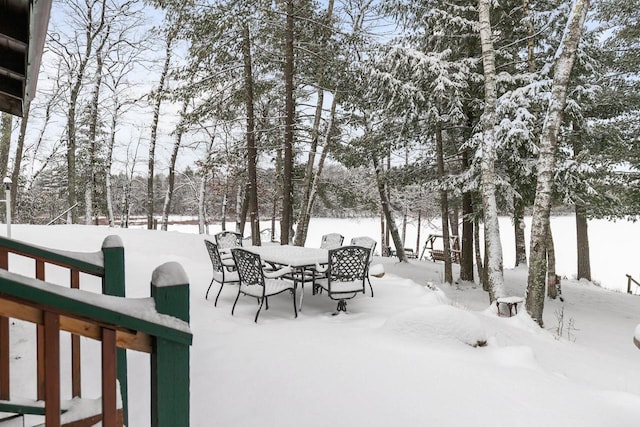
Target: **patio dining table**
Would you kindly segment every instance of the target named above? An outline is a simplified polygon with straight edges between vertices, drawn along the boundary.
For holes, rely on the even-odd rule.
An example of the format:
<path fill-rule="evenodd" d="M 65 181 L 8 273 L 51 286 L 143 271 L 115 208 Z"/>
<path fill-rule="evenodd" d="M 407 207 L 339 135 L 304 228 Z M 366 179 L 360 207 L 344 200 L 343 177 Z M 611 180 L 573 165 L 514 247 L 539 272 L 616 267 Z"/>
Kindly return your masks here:
<path fill-rule="evenodd" d="M 289 245 L 267 245 L 263 246 L 247 246 L 242 248 L 259 255 L 263 261 L 278 267 L 289 266 L 294 270 L 294 281 L 301 284 L 299 310 L 302 310 L 302 305 L 304 293 L 304 286 L 308 271 L 317 265 L 326 265 L 328 262 L 328 250 L 320 248 L 312 248 Z"/>

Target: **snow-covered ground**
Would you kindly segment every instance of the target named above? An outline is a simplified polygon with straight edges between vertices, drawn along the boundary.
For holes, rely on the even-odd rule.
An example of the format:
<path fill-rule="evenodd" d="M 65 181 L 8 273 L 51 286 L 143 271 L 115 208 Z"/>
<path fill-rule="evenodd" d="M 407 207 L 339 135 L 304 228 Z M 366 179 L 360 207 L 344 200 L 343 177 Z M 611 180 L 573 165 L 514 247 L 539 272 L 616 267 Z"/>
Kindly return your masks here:
<path fill-rule="evenodd" d="M 640 297 L 568 279 L 561 282 L 565 302 L 546 300 L 543 330 L 533 323 L 523 310 L 515 317 L 499 317 L 482 290 L 474 284 L 441 285 L 442 264 L 412 260 L 407 266 L 388 258 L 374 258 L 374 263 L 382 264 L 386 273 L 383 278 L 371 278 L 376 296 L 359 296 L 348 303 L 348 315 L 331 316 L 337 303 L 306 290 L 303 311 L 294 320 L 289 295 L 283 294 L 269 299 L 270 310 L 261 313 L 258 325 L 253 323 L 256 301 L 242 296 L 233 317 L 230 312 L 236 292 L 233 287 L 223 290 L 217 307 L 203 298 L 211 277 L 211 266 L 200 236 L 194 233 L 112 229 L 82 226 L 13 226 L 13 237 L 48 247 L 77 251 L 97 251 L 108 234 L 119 234 L 125 244 L 128 297 L 148 297 L 152 269 L 167 261 L 181 262 L 191 283 L 191 327 L 195 337 L 191 352 L 191 426 L 542 426 L 640 426 L 640 351 L 633 344 L 634 331 L 640 320 Z M 604 285 L 622 290 L 626 285 L 625 272 L 639 277 L 635 260 L 623 261 L 640 233 L 640 224 L 590 222 L 593 275 Z M 32 326 L 17 321 L 12 326 L 12 393 L 27 397 L 35 394 L 35 381 L 16 380 L 34 369 Z M 132 426 L 149 426 L 149 357 L 130 351 L 129 361 Z M 379 239 L 379 223 L 374 220 L 341 220 L 317 219 L 312 222 L 307 246 L 319 246 L 321 234 L 338 231 L 347 238 L 366 235 Z M 575 273 L 575 228 L 570 218 L 553 218 L 559 272 L 569 278 Z M 83 392 L 88 398 L 99 395 L 99 348 L 87 340 L 82 348 L 90 357 L 84 360 Z M 505 278 L 510 295 L 523 296 L 526 283 L 526 269 L 505 269 Z M 506 219 L 502 226 L 506 267 L 512 266 L 510 225 Z M 67 284 L 69 276 L 53 266 L 47 269 L 48 280 Z M 33 264 L 12 258 L 9 263 L 23 272 L 33 268 Z M 97 281 L 88 280 L 82 287 L 99 289 Z M 63 365 L 63 379 L 69 369 Z"/>

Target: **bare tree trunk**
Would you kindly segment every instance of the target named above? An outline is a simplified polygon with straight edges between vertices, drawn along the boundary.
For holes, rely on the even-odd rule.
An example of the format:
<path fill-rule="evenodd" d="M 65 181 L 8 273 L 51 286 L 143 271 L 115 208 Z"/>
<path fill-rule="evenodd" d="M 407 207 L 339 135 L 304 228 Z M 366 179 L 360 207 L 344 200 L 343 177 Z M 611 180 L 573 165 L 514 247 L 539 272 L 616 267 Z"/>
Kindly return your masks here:
<path fill-rule="evenodd" d="M 94 202 L 93 198 L 96 186 L 95 177 L 97 142 L 98 111 L 102 81 L 102 71 L 103 65 L 102 50 L 110 32 L 107 30 L 107 34 L 96 51 L 96 58 L 97 62 L 96 73 L 96 78 L 94 86 L 92 100 L 90 106 L 90 118 L 88 140 L 88 160 L 87 169 L 85 172 L 85 225 L 91 224 L 94 213 Z"/>
<path fill-rule="evenodd" d="M 128 228 L 129 224 L 131 207 L 131 197 L 132 189 L 131 191 L 138 156 L 138 152 L 141 144 L 141 138 L 139 138 L 136 147 L 130 168 L 129 175 L 125 184 L 125 188 L 123 192 L 123 197 L 122 208 L 123 206 L 121 226 L 123 228 Z M 129 161 L 128 156 L 126 161 Z"/>
<path fill-rule="evenodd" d="M 385 232 L 386 228 L 385 223 L 385 215 L 381 207 L 380 214 L 381 238 L 381 255 L 384 256 L 389 256 L 389 249 L 387 244 L 385 240 Z"/>
<path fill-rule="evenodd" d="M 420 256 L 420 248 L 421 228 L 421 210 L 419 209 L 418 211 L 417 228 L 416 248 L 415 252 L 417 257 Z"/>
<path fill-rule="evenodd" d="M 556 157 L 557 137 L 566 103 L 566 94 L 578 44 L 581 38 L 586 15 L 589 7 L 589 0 L 574 0 L 572 10 L 568 19 L 565 32 L 557 53 L 550 99 L 543 126 L 539 149 L 536 193 L 533 212 L 530 249 L 530 258 L 526 300 L 526 308 L 531 317 L 542 327 L 545 291 L 546 256 L 546 237 L 549 220 L 552 197 L 553 178 L 556 165 Z"/>
<path fill-rule="evenodd" d="M 396 255 L 401 262 L 408 262 L 400 236 L 397 227 L 393 218 L 387 195 L 386 189 L 383 180 L 379 161 L 373 156 L 373 162 L 376 178 L 376 182 L 380 197 L 382 209 L 387 224 L 387 228 L 389 231 L 396 247 Z"/>
<path fill-rule="evenodd" d="M 558 288 L 559 284 L 556 280 L 556 273 L 555 250 L 553 235 L 550 226 L 547 230 L 546 246 L 547 252 L 547 293 L 550 298 L 555 299 L 558 294 Z"/>
<path fill-rule="evenodd" d="M 11 178 L 12 182 L 11 201 L 11 217 L 15 218 L 17 198 L 21 168 L 21 164 L 23 153 L 26 134 L 30 111 L 30 102 L 27 102 L 24 109 L 24 114 L 21 120 L 19 134 L 14 159 L 14 163 Z"/>
<path fill-rule="evenodd" d="M 150 140 L 149 145 L 148 168 L 146 204 L 147 216 L 147 229 L 154 229 L 154 200 L 155 150 L 157 139 L 157 134 L 160 111 L 163 98 L 171 60 L 172 46 L 175 35 L 172 29 L 166 35 L 165 59 L 161 73 L 159 82 L 156 90 L 152 97 L 154 101 L 153 115 Z"/>
<path fill-rule="evenodd" d="M 69 98 L 69 105 L 67 113 L 67 191 L 67 202 L 70 208 L 75 205 L 77 200 L 76 193 L 77 184 L 76 169 L 76 151 L 77 147 L 76 134 L 76 111 L 78 99 L 83 82 L 84 74 L 90 58 L 93 48 L 93 43 L 95 39 L 102 31 L 105 24 L 106 0 L 101 1 L 87 2 L 87 28 L 85 28 L 85 51 L 77 66 L 77 73 L 71 88 Z M 97 24 L 92 19 L 93 8 L 101 2 L 100 19 Z M 77 209 L 71 209 L 67 215 L 67 223 L 77 223 Z"/>
<path fill-rule="evenodd" d="M 338 101 L 338 94 L 335 93 L 332 102 L 329 121 L 321 155 L 314 175 L 313 174 L 308 196 L 307 201 L 307 206 L 305 210 L 305 215 L 301 215 L 298 220 L 297 229 L 295 237 L 295 245 L 300 246 L 304 246 L 306 239 L 311 215 L 315 202 L 321 176 L 327 156 L 331 150 L 331 141 L 334 128 L 336 108 Z"/>
<path fill-rule="evenodd" d="M 105 186 L 108 222 L 110 227 L 115 227 L 115 220 L 113 208 L 113 191 L 112 186 L 111 171 L 113 160 L 113 153 L 115 144 L 116 128 L 120 106 L 119 102 L 115 98 L 115 110 L 112 117 L 109 142 L 107 148 L 107 153 L 105 165 Z"/>
<path fill-rule="evenodd" d="M 244 192 L 242 194 L 242 198 L 241 207 L 238 225 L 238 230 L 244 237 L 244 232 L 246 223 L 246 219 L 248 215 L 250 202 L 249 203 L 250 188 L 250 184 L 246 183 Z"/>
<path fill-rule="evenodd" d="M 577 280 L 584 279 L 591 281 L 590 255 L 588 231 L 588 226 L 586 210 L 583 205 L 576 203 L 575 208 L 576 229 L 577 245 Z"/>
<path fill-rule="evenodd" d="M 294 74 L 294 7 L 293 0 L 286 0 L 286 16 L 284 62 L 285 119 L 284 144 L 283 185 L 282 215 L 281 224 L 281 244 L 289 244 L 291 240 L 290 232 L 293 222 L 292 214 L 293 196 L 292 176 L 293 172 L 293 156 L 294 124 L 295 114 L 293 78 Z"/>
<path fill-rule="evenodd" d="M 0 179 L 4 178 L 7 174 L 8 162 L 10 148 L 11 142 L 12 126 L 12 122 L 13 116 L 8 113 L 2 113 L 2 121 L 0 127 Z"/>
<path fill-rule="evenodd" d="M 488 290 L 488 285 L 485 280 L 484 269 L 484 264 L 480 249 L 479 226 L 479 221 L 478 216 L 474 215 L 474 225 L 473 229 L 474 237 L 474 243 L 476 264 L 479 278 L 484 290 Z"/>
<path fill-rule="evenodd" d="M 527 266 L 527 260 L 525 239 L 524 206 L 521 198 L 516 197 L 514 200 L 514 211 L 513 218 L 515 241 L 515 266 L 523 265 Z"/>
<path fill-rule="evenodd" d="M 474 276 L 473 245 L 474 240 L 473 203 L 471 192 L 467 192 L 462 194 L 462 214 L 463 218 L 461 246 L 460 273 L 460 279 L 464 281 L 474 282 Z M 462 165 L 464 171 L 470 167 L 468 157 L 468 150 L 464 149 L 462 153 Z"/>
<path fill-rule="evenodd" d="M 440 197 L 441 217 L 441 221 L 443 237 L 444 261 L 444 282 L 450 284 L 454 283 L 453 282 L 450 239 L 449 226 L 449 218 L 448 195 L 446 190 L 441 188 L 439 192 Z M 445 173 L 444 166 L 443 148 L 442 125 L 441 121 L 438 121 L 436 125 L 436 147 L 437 169 L 439 183 L 442 187 Z"/>
<path fill-rule="evenodd" d="M 168 227 L 168 217 L 173 196 L 175 184 L 175 167 L 179 150 L 181 145 L 182 137 L 184 132 L 185 120 L 189 100 L 185 98 L 180 115 L 181 119 L 176 131 L 176 136 L 169 164 L 169 169 L 168 184 L 164 202 L 161 224 L 161 231 L 167 231 Z"/>
<path fill-rule="evenodd" d="M 490 16 L 491 0 L 478 0 L 480 36 L 482 48 L 482 59 L 484 71 L 484 80 L 485 102 L 483 118 L 483 135 L 481 149 L 481 185 L 484 219 L 485 252 L 487 261 L 484 266 L 486 276 L 488 280 L 488 290 L 491 303 L 505 295 L 504 287 L 502 251 L 498 218 L 498 212 L 495 194 L 495 177 L 496 143 L 495 132 L 497 95 L 496 84 L 495 57 L 493 46 Z"/>
<path fill-rule="evenodd" d="M 246 120 L 247 160 L 247 169 L 249 182 L 248 195 L 248 205 L 251 227 L 252 245 L 261 245 L 260 238 L 259 210 L 257 192 L 257 150 L 255 140 L 254 92 L 251 50 L 251 41 L 248 23 L 244 24 L 243 31 L 242 51 L 244 62 L 245 100 L 247 116 Z"/>

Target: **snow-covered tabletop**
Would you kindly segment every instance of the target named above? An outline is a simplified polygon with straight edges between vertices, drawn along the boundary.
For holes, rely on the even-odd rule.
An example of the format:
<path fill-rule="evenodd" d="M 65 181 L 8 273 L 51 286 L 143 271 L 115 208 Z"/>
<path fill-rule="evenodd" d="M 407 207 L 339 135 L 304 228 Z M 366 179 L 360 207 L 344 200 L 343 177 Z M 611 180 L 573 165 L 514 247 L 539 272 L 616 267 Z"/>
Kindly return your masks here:
<path fill-rule="evenodd" d="M 326 264 L 328 261 L 328 250 L 319 248 L 312 248 L 288 245 L 270 245 L 266 246 L 248 246 L 243 248 L 247 250 L 259 255 L 263 261 L 280 265 L 289 266 L 295 268 L 299 268 L 313 266 L 317 264 Z"/>

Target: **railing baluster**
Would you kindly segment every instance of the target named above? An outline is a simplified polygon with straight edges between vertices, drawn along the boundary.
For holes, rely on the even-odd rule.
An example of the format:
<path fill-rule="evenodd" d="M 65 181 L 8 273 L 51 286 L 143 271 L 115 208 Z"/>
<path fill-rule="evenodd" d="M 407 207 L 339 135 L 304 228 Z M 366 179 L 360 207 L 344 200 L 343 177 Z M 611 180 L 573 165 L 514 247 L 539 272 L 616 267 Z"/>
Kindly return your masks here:
<path fill-rule="evenodd" d="M 81 369 L 80 336 L 71 333 L 71 360 L 72 374 L 71 372 L 72 380 L 72 397 L 81 397 Z M 80 285 L 80 272 L 76 269 L 71 269 L 71 288 L 79 289 Z"/>
<path fill-rule="evenodd" d="M 60 388 L 60 353 L 59 330 L 60 326 L 58 314 L 44 311 L 44 344 L 48 352 L 48 356 L 45 360 L 45 425 L 48 427 L 60 427 L 60 413 L 61 409 Z"/>
<path fill-rule="evenodd" d="M 106 427 L 117 427 L 117 410 L 116 353 L 116 335 L 115 330 L 104 328 L 102 330 L 102 410 L 103 420 L 102 425 Z"/>
<path fill-rule="evenodd" d="M 38 400 L 44 400 L 45 398 L 45 344 L 43 326 L 39 325 L 36 327 L 37 343 L 37 396 Z M 45 279 L 45 264 L 43 259 L 35 259 L 35 275 L 37 279 L 44 281 Z"/>
<path fill-rule="evenodd" d="M 0 317 L 0 399 L 5 400 L 9 400 L 10 396 L 10 347 L 9 324 L 9 319 L 5 317 Z M 8 251 L 4 248 L 0 248 L 0 269 L 8 270 Z"/>
<path fill-rule="evenodd" d="M 10 400 L 10 358 L 9 321 L 7 317 L 0 316 L 0 400 Z"/>

